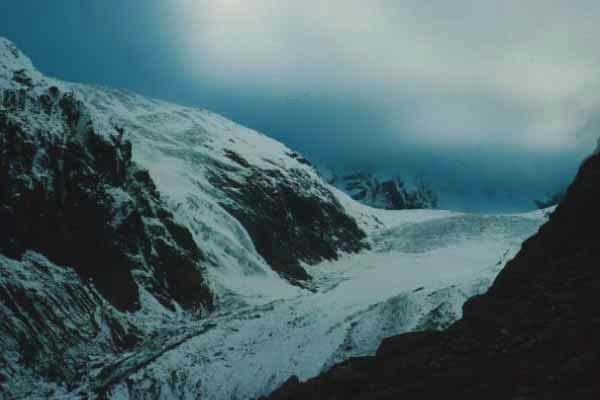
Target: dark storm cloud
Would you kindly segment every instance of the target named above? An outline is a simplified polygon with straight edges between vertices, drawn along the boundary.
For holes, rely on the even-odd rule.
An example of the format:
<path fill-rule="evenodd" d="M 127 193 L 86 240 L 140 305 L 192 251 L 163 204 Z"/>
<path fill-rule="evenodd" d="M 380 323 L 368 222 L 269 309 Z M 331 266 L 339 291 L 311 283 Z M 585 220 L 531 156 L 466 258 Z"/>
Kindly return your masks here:
<path fill-rule="evenodd" d="M 19 44 L 45 72 L 65 78 L 129 88 L 147 95 L 211 109 L 281 140 L 311 157 L 335 165 L 362 165 L 408 176 L 423 175 L 442 189 L 466 194 L 462 201 L 459 195 L 447 205 L 462 208 L 481 208 L 478 202 L 489 202 L 495 207 L 522 208 L 533 198 L 568 181 L 581 158 L 590 151 L 599 133 L 600 55 L 596 46 L 600 31 L 600 3 L 589 0 L 563 1 L 553 0 L 457 1 L 259 0 L 81 1 L 41 2 L 28 0 L 0 5 L 0 32 Z M 473 200 L 481 193 L 505 192 L 507 198 L 494 204 L 494 196 Z"/>

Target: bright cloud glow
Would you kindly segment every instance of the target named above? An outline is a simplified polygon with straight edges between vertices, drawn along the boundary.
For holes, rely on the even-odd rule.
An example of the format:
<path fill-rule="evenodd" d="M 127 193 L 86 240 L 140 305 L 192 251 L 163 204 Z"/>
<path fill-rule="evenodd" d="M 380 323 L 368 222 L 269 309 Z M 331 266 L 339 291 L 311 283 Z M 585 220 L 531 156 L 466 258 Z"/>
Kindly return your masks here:
<path fill-rule="evenodd" d="M 598 97 L 592 89 L 599 85 L 600 55 L 595 45 L 600 32 L 600 9 L 596 1 L 569 2 L 540 0 L 520 1 L 410 1 L 306 0 L 301 2 L 276 0 L 187 0 L 179 7 L 185 59 L 198 74 L 224 84 L 261 87 L 274 92 L 293 92 L 307 86 L 326 93 L 360 94 L 383 102 L 387 112 L 395 112 L 394 100 L 404 95 L 416 98 L 412 121 L 403 113 L 397 114 L 398 132 L 427 141 L 479 141 L 518 146 L 559 148 L 569 143 L 575 146 L 574 138 L 583 139 L 587 146 L 592 139 L 575 135 L 598 106 Z"/>

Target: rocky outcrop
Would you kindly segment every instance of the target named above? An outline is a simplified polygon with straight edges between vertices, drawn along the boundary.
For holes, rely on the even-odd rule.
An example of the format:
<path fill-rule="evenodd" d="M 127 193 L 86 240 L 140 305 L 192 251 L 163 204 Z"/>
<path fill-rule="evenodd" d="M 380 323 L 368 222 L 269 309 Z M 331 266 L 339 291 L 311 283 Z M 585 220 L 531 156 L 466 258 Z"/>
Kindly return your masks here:
<path fill-rule="evenodd" d="M 73 269 L 55 265 L 39 253 L 27 251 L 17 260 L 0 255 L 0 355 L 0 398 L 55 398 L 57 387 L 50 383 L 65 383 L 70 390 L 81 384 L 94 365 L 94 361 L 126 351 L 142 341 L 143 333 L 130 318 L 114 309 L 92 286 L 84 283 Z"/>
<path fill-rule="evenodd" d="M 385 339 L 375 356 L 351 359 L 334 367 L 320 376 L 303 383 L 293 378 L 271 395 L 271 399 L 394 399 L 398 398 L 525 399 L 594 399 L 599 397 L 600 345 L 596 339 L 600 333 L 600 194 L 600 155 L 596 154 L 585 161 L 564 199 L 538 234 L 527 240 L 516 257 L 508 263 L 487 293 L 470 299 L 463 308 L 463 318 L 443 332 L 426 331 L 406 334 Z"/>
<path fill-rule="evenodd" d="M 334 172 L 328 180 L 330 184 L 349 194 L 353 199 L 371 207 L 391 210 L 414 209 L 425 209 L 436 208 L 438 199 L 434 191 L 423 182 L 419 182 L 414 189 L 409 189 L 401 179 L 397 178 L 382 180 L 373 174 L 360 172 L 357 172 L 338 176 Z"/>
<path fill-rule="evenodd" d="M 211 296 L 202 276 L 202 254 L 188 230 L 175 222 L 172 215 L 165 207 L 148 173 L 131 162 L 132 144 L 123 139 L 123 133 L 118 127 L 112 132 L 98 132 L 84 105 L 71 93 L 63 93 L 55 86 L 42 91 L 21 83 L 20 88 L 1 90 L 2 107 L 0 113 L 0 194 L 0 252 L 19 260 L 27 249 L 39 252 L 55 263 L 73 268 L 84 281 L 90 280 L 106 299 L 121 310 L 137 310 L 140 306 L 138 288 L 142 286 L 169 308 L 175 302 L 192 309 L 211 305 Z"/>
<path fill-rule="evenodd" d="M 276 170 L 266 171 L 254 168 L 235 153 L 229 152 L 230 156 L 251 176 L 241 184 L 227 173 L 215 174 L 213 178 L 214 183 L 225 190 L 229 201 L 221 203 L 223 207 L 243 225 L 252 239 L 257 251 L 261 254 L 273 269 L 294 283 L 300 283 L 310 278 L 299 262 L 314 264 L 325 259 L 330 260 L 338 259 L 338 251 L 356 252 L 368 247 L 363 240 L 366 236 L 354 219 L 349 216 L 330 191 L 314 182 L 311 176 L 299 169 L 292 169 L 285 175 Z M 311 191 L 302 191 L 310 187 Z"/>
<path fill-rule="evenodd" d="M 78 85 L 75 90 L 84 97 L 86 105 L 125 128 L 125 137 L 131 140 L 135 146 L 134 159 L 149 170 L 156 180 L 159 191 L 167 195 L 172 202 L 171 206 L 200 240 L 213 243 L 206 246 L 208 259 L 215 259 L 215 264 L 227 263 L 234 268 L 237 264 L 241 275 L 254 275 L 265 267 L 294 283 L 302 284 L 310 278 L 301 265 L 337 258 L 339 253 L 357 252 L 368 247 L 364 233 L 353 218 L 338 201 L 326 183 L 305 158 L 276 141 L 204 110 L 186 108 L 141 97 L 128 92 Z M 247 265 L 251 257 L 261 258 L 252 268 Z M 225 261 L 221 251 L 225 247 Z"/>
<path fill-rule="evenodd" d="M 186 310 L 190 318 L 212 307 L 213 297 L 204 278 L 205 257 L 188 229 L 178 223 L 162 198 L 148 172 L 132 161 L 132 146 L 121 127 L 100 123 L 76 93 L 41 77 L 18 50 L 0 39 L 0 398 L 54 398 L 82 386 L 104 362 L 145 342 L 156 333 L 139 315 L 161 316 Z"/>
<path fill-rule="evenodd" d="M 267 301 L 272 287 L 290 293 L 305 292 L 281 279 L 274 271 L 295 283 L 310 279 L 300 264 L 335 258 L 339 252 L 355 252 L 366 247 L 363 232 L 304 158 L 277 142 L 206 111 L 181 107 L 120 91 L 68 83 L 44 77 L 14 45 L 0 37 L 0 398 L 55 398 L 65 396 L 100 398 L 158 357 L 213 326 L 197 320 L 219 300 L 223 304 L 245 304 L 246 298 Z"/>

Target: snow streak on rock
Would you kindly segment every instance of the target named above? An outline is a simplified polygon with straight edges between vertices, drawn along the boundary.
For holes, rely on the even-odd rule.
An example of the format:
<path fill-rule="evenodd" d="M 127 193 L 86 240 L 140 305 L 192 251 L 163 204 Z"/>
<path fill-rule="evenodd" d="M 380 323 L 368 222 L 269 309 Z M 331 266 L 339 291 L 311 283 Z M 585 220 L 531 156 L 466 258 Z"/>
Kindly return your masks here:
<path fill-rule="evenodd" d="M 307 379 L 347 357 L 372 354 L 383 337 L 421 328 L 443 329 L 460 316 L 464 299 L 483 291 L 524 239 L 534 232 L 545 218 L 543 213 L 514 216 L 478 216 L 441 211 L 391 211 L 371 209 L 325 183 L 304 158 L 279 143 L 207 111 L 176 106 L 123 91 L 66 83 L 42 76 L 10 42 L 0 38 L 0 225 L 0 398 L 71 398 L 98 396 L 117 399 L 246 399 L 269 393 L 293 374 Z"/>

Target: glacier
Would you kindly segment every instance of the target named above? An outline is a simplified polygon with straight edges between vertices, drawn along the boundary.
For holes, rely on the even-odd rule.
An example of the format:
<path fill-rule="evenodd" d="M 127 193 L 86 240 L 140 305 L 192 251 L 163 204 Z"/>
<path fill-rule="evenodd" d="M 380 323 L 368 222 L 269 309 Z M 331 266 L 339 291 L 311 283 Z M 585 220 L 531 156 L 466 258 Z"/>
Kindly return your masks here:
<path fill-rule="evenodd" d="M 198 268 L 212 295 L 209 307 L 191 308 L 177 298 L 172 286 L 157 291 L 149 282 L 160 281 L 159 269 L 133 269 L 141 307 L 130 310 L 119 309 L 71 267 L 52 261 L 43 252 L 29 249 L 18 258 L 0 254 L 0 347 L 0 397 L 18 398 L 199 399 L 251 399 L 268 394 L 294 374 L 305 380 L 350 357 L 374 354 L 383 337 L 421 329 L 443 329 L 462 316 L 462 304 L 470 297 L 485 291 L 506 263 L 547 218 L 544 211 L 515 215 L 479 215 L 440 210 L 383 210 L 366 207 L 325 182 L 308 160 L 279 142 L 208 111 L 183 107 L 124 91 L 45 78 L 13 44 L 0 37 L 0 98 L 27 98 L 16 112 L 3 100 L 0 113 L 17 119 L 33 143 L 46 134 L 61 137 L 65 122 L 61 115 L 40 113 L 36 101 L 55 87 L 61 94 L 72 96 L 97 134 L 106 136 L 107 143 L 121 138 L 132 143 L 131 163 L 148 174 L 140 183 L 149 194 L 136 198 L 118 186 L 110 187 L 111 224 L 122 227 L 132 209 L 157 194 L 153 207 L 164 209 L 164 219 L 145 216 L 140 220 L 151 241 L 176 225 L 186 230 L 203 256 Z M 32 159 L 32 168 L 25 176 L 33 182 L 49 181 L 43 145 Z M 83 135 L 79 125 L 73 129 Z"/>

